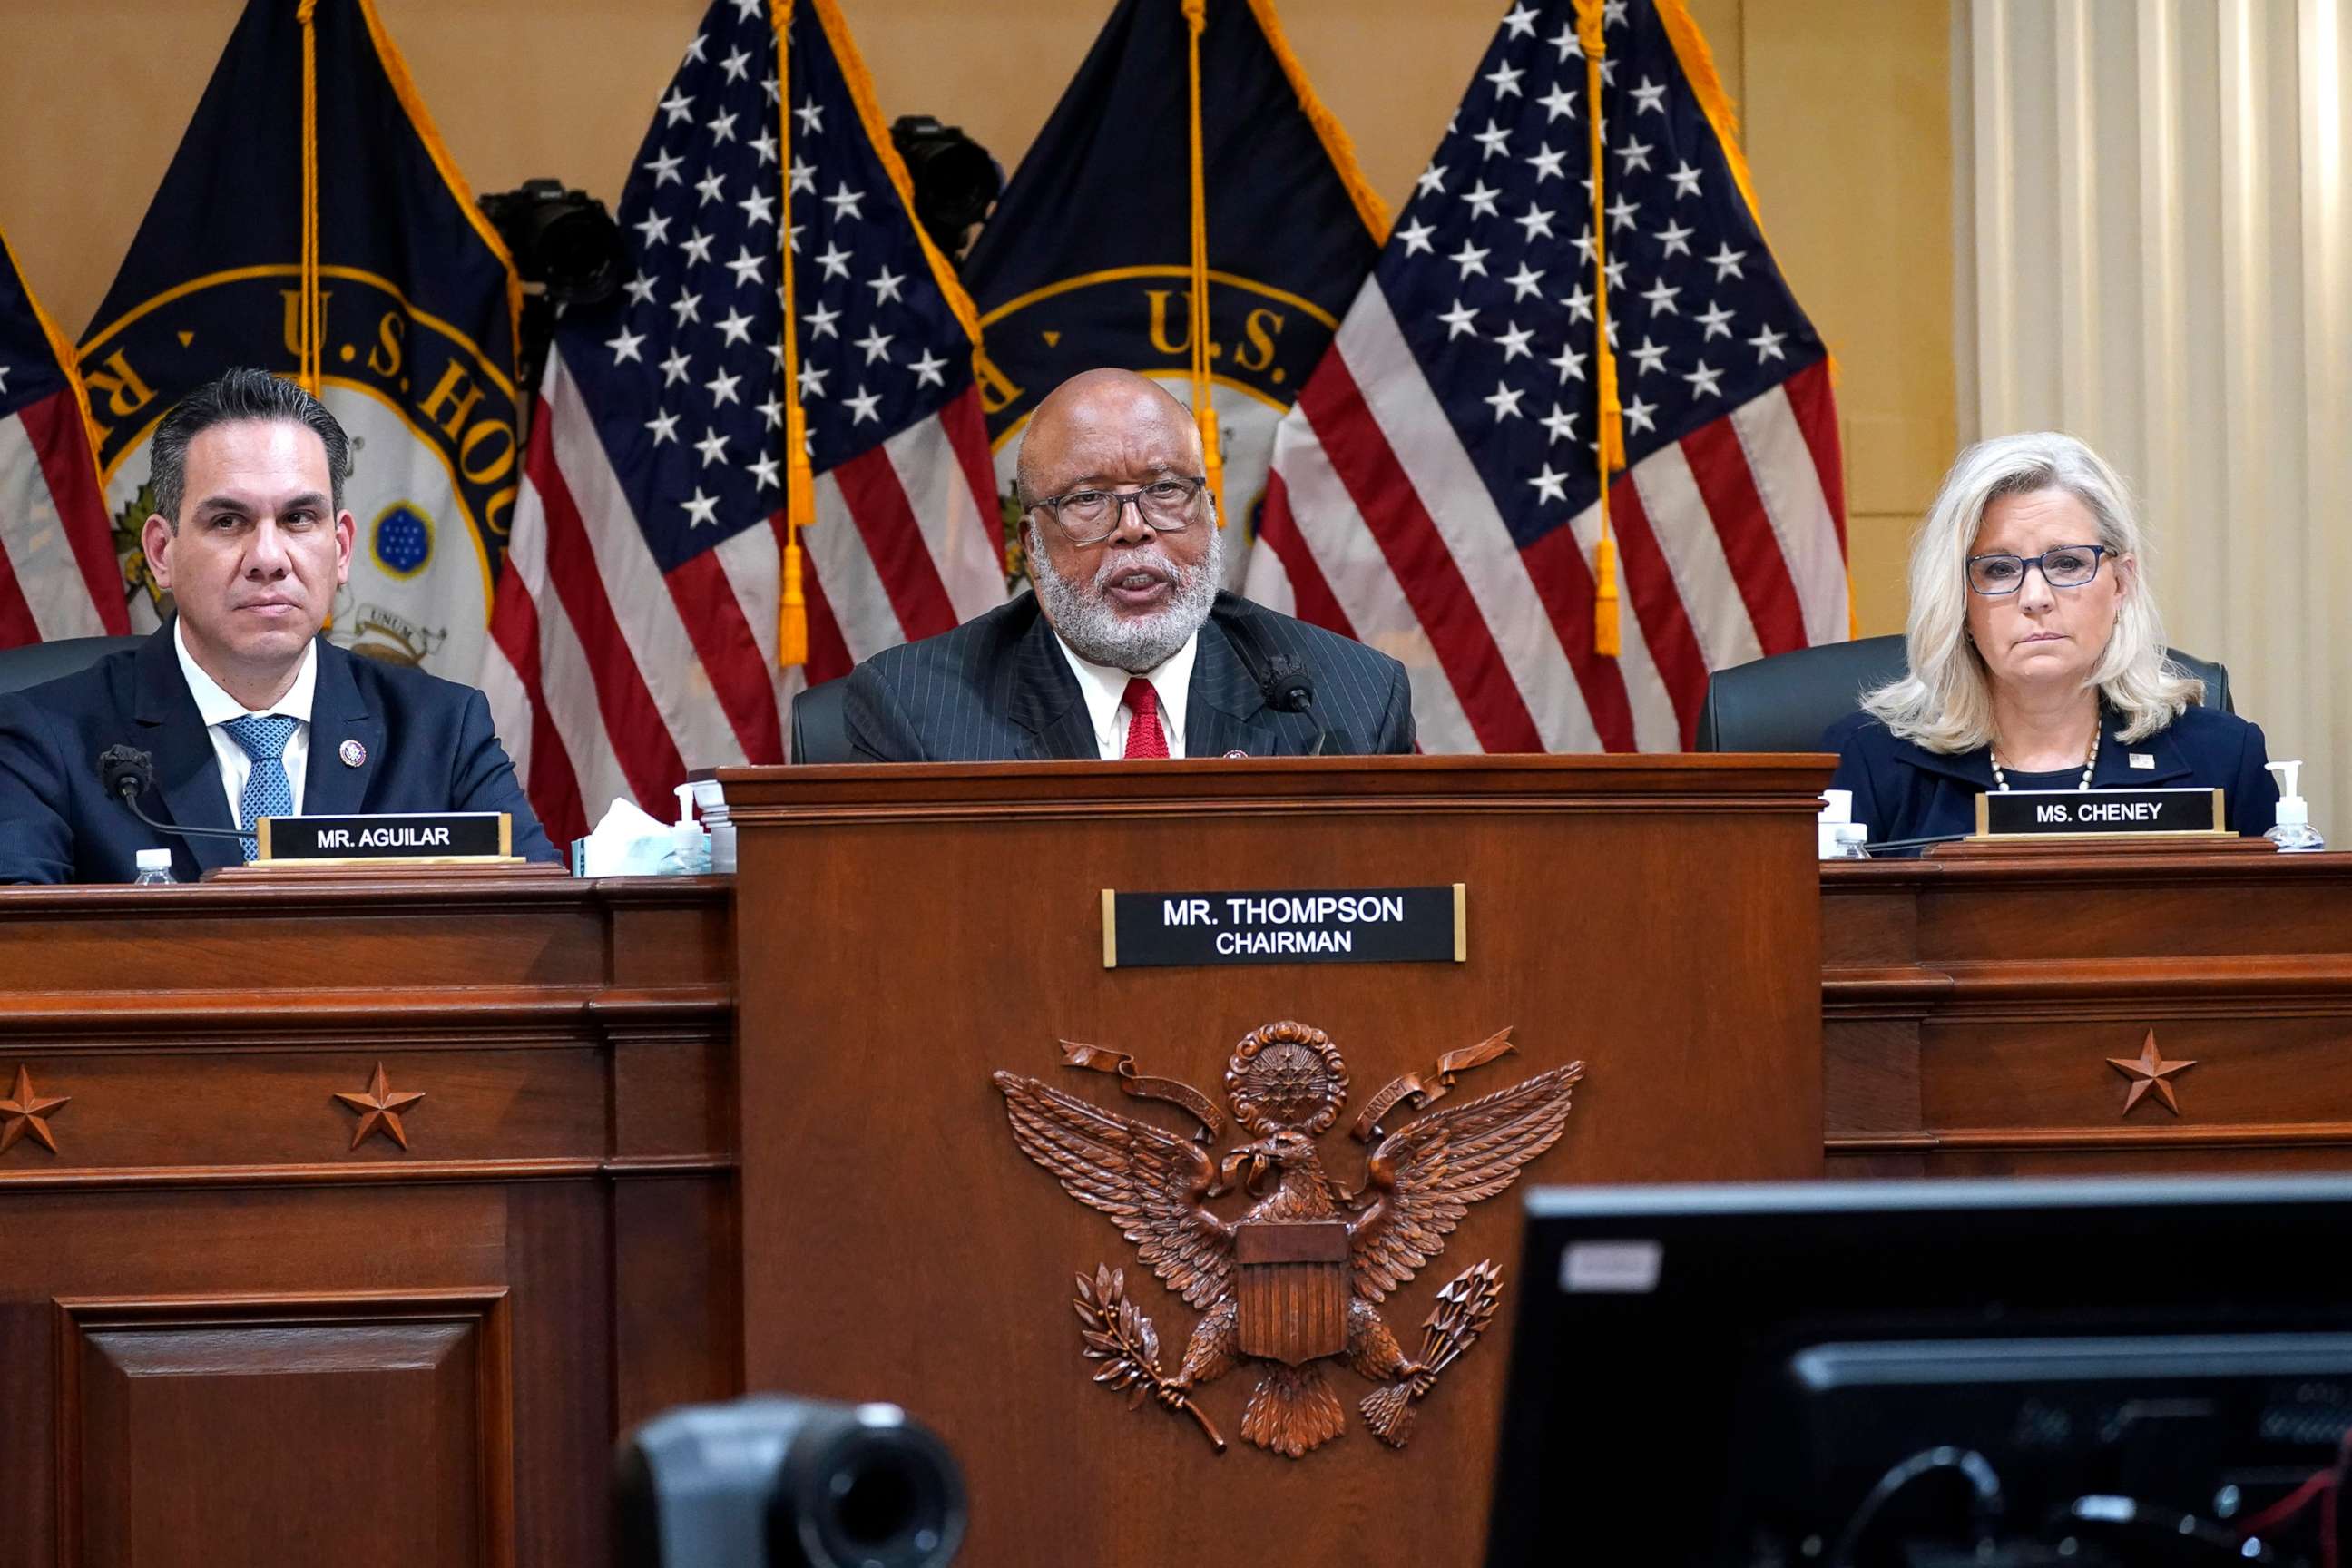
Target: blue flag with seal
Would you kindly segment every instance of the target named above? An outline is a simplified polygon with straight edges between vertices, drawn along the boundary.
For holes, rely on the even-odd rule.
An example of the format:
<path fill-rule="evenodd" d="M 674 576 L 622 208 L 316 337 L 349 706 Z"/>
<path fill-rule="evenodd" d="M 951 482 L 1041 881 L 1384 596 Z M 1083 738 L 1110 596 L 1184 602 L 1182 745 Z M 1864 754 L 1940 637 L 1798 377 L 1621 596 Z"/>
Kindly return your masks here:
<path fill-rule="evenodd" d="M 117 545 L 138 626 L 154 626 L 163 607 L 137 546 L 151 506 L 148 445 L 155 425 L 178 398 L 231 365 L 257 365 L 303 382 L 322 397 L 352 437 L 354 471 L 345 495 L 358 525 L 350 584 L 338 593 L 330 635 L 339 645 L 470 682 L 481 668 L 492 589 L 520 479 L 514 379 L 520 287 L 509 255 L 457 175 L 370 0 L 248 0 L 133 244 L 79 352 Z"/>
<path fill-rule="evenodd" d="M 1020 431 L 1038 401 L 1067 376 L 1096 366 L 1118 365 L 1160 378 L 1202 413 L 1225 521 L 1250 519 L 1264 490 L 1275 428 L 1322 353 L 1387 237 L 1388 212 L 1362 178 L 1346 134 L 1319 102 L 1286 40 L 1270 0 L 1120 0 L 1007 188 L 960 271 L 982 314 L 980 373 L 1001 494 L 1009 495 Z M 1248 552 L 1230 548 L 1229 577 L 1238 583 Z"/>

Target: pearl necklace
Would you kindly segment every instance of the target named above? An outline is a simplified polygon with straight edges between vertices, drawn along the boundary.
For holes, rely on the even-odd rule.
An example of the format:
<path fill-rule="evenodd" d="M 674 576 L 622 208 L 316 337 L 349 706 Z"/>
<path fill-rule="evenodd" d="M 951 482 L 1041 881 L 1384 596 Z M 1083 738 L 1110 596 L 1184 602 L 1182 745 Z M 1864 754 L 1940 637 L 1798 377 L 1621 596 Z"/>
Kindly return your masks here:
<path fill-rule="evenodd" d="M 2092 778 L 2099 751 L 2102 725 L 2095 719 L 2094 731 L 2085 762 L 2078 786 L 2078 791 L 2086 792 L 2092 788 Z M 1997 793 L 2011 793 L 2011 787 L 1998 756 L 1997 750 L 1991 750 L 1989 753 L 1997 785 Z"/>

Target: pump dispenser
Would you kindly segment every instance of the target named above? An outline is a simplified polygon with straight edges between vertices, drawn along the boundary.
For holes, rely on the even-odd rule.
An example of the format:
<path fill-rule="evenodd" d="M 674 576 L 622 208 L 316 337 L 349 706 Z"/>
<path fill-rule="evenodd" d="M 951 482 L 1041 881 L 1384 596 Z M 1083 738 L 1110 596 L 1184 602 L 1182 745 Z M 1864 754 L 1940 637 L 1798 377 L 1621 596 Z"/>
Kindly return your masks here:
<path fill-rule="evenodd" d="M 2310 825 L 2307 801 L 2298 793 L 2300 759 L 2268 763 L 2267 770 L 2279 776 L 2281 797 L 2276 806 L 2275 826 L 2263 835 L 2284 851 L 2314 851 L 2325 848 L 2324 837 Z"/>
<path fill-rule="evenodd" d="M 658 875 L 704 875 L 710 870 L 709 836 L 695 822 L 692 784 L 681 784 L 676 787 L 678 817 L 671 831 L 671 847 L 657 868 Z"/>

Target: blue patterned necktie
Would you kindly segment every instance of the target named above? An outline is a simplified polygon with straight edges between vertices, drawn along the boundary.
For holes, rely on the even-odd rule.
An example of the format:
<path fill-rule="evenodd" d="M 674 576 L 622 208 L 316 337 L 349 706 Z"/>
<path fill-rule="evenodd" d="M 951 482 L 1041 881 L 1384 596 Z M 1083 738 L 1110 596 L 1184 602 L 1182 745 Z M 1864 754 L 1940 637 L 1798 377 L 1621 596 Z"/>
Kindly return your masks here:
<path fill-rule="evenodd" d="M 291 816 L 295 805 L 282 755 L 299 721 L 286 715 L 247 715 L 226 721 L 221 726 L 251 758 L 252 766 L 240 798 L 238 827 L 250 829 L 260 817 Z M 257 858 L 257 841 L 247 838 L 241 846 L 245 861 L 251 862 Z"/>

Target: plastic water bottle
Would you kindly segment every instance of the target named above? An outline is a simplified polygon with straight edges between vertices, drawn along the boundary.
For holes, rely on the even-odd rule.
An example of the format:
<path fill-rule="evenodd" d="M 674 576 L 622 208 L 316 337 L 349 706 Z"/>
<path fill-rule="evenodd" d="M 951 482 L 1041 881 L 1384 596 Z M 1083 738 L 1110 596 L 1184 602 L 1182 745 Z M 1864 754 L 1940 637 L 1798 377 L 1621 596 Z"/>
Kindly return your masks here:
<path fill-rule="evenodd" d="M 2269 763 L 2266 769 L 2280 776 L 2281 796 L 2275 813 L 2275 825 L 2263 835 L 2284 851 L 2316 851 L 2326 848 L 2322 835 L 2310 825 L 2307 801 L 2298 792 L 2300 760 Z"/>
<path fill-rule="evenodd" d="M 167 848 L 142 848 L 136 852 L 137 873 L 133 886 L 171 885 L 175 882 L 172 868 L 172 852 Z"/>

